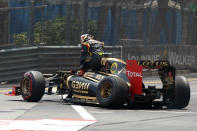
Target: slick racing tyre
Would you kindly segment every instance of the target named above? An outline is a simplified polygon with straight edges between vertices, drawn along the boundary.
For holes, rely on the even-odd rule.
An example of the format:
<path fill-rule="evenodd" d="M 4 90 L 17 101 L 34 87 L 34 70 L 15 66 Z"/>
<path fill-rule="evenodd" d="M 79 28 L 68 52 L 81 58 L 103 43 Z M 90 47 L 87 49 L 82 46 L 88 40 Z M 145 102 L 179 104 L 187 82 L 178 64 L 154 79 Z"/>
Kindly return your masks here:
<path fill-rule="evenodd" d="M 109 77 L 105 77 L 103 80 L 102 79 L 98 85 L 96 92 L 96 97 L 99 103 L 102 107 L 115 108 L 122 106 L 126 101 L 128 97 L 129 88 L 127 84 L 121 79 L 117 77 L 107 76 Z"/>
<path fill-rule="evenodd" d="M 190 88 L 189 83 L 185 77 L 183 76 L 177 76 L 175 79 L 175 86 L 173 90 L 173 92 L 171 92 L 169 96 L 169 100 L 167 104 L 167 107 L 173 109 L 177 109 L 186 108 L 184 107 L 188 106 L 190 99 Z"/>
<path fill-rule="evenodd" d="M 21 89 L 21 93 L 24 100 L 30 102 L 35 102 L 39 101 L 42 97 L 44 93 L 45 89 L 45 81 L 43 76 L 40 72 L 36 71 L 30 71 L 25 73 L 23 78 L 20 84 Z"/>

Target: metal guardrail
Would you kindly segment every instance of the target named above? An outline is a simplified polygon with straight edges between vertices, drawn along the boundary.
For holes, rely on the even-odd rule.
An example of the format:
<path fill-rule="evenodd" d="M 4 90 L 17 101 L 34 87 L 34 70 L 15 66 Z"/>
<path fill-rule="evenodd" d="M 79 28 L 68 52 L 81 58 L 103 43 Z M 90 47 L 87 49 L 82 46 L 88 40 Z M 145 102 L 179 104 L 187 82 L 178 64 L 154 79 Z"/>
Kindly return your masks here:
<path fill-rule="evenodd" d="M 29 47 L 25 48 L 21 48 L 7 49 L 3 50 L 5 49 L 0 50 L 0 81 L 17 80 L 22 77 L 21 73 L 22 74 L 30 69 L 32 69 L 33 70 L 38 68 L 38 55 L 37 51 L 38 47 Z"/>
<path fill-rule="evenodd" d="M 79 69 L 79 63 L 80 51 L 80 47 L 72 46 L 52 46 L 54 47 L 46 46 L 42 46 L 44 47 L 39 47 L 39 68 L 38 70 L 45 73 L 55 73 L 56 70 L 63 69 L 67 70 L 74 69 Z"/>
<path fill-rule="evenodd" d="M 0 52 L 0 82 L 7 81 L 16 81 L 20 80 L 22 76 L 26 71 L 33 70 L 37 70 L 42 72 L 43 73 L 54 73 L 58 70 L 60 69 L 67 70 L 73 69 L 75 70 L 79 69 L 80 48 L 79 46 L 35 46 L 31 47 L 16 48 L 10 49 L 1 49 Z M 119 46 L 106 46 L 105 49 L 106 52 L 111 52 L 113 56 L 117 58 L 121 58 L 121 47 Z"/>

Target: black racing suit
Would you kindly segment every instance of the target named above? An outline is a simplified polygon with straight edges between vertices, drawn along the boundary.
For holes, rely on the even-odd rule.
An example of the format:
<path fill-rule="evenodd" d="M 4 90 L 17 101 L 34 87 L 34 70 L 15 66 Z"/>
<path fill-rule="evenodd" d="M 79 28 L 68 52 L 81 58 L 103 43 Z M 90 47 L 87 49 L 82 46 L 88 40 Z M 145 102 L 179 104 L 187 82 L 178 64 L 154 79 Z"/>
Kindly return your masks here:
<path fill-rule="evenodd" d="M 104 44 L 105 43 L 94 40 L 89 40 L 86 42 L 82 43 L 81 53 L 80 58 L 80 69 L 84 69 L 82 70 L 87 71 L 89 69 L 93 70 L 94 71 L 98 71 L 101 67 L 101 60 L 103 56 L 103 50 Z"/>

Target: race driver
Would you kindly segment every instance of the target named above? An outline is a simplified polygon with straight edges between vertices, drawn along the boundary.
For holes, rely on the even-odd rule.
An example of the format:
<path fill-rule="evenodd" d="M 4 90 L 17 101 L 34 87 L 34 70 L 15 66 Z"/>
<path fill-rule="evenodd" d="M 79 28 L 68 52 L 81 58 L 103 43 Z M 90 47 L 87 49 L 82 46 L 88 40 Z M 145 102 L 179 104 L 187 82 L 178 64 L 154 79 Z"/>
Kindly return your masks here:
<path fill-rule="evenodd" d="M 103 56 L 104 51 L 103 53 L 104 42 L 101 42 L 93 39 L 93 38 L 94 37 L 89 34 L 85 34 L 81 35 L 81 47 L 80 64 L 80 71 L 78 73 L 79 77 L 80 76 L 84 75 L 85 72 L 90 69 L 93 71 L 98 71 L 101 67 L 101 60 Z"/>

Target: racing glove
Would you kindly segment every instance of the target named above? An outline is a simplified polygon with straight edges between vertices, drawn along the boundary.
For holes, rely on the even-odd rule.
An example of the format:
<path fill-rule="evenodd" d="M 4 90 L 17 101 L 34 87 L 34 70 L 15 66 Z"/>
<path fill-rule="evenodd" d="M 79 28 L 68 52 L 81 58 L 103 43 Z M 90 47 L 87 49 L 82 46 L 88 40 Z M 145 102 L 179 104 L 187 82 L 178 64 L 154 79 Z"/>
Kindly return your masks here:
<path fill-rule="evenodd" d="M 83 69 L 81 69 L 81 70 L 77 72 L 78 77 L 79 76 L 83 76 L 85 74 L 85 70 Z"/>

